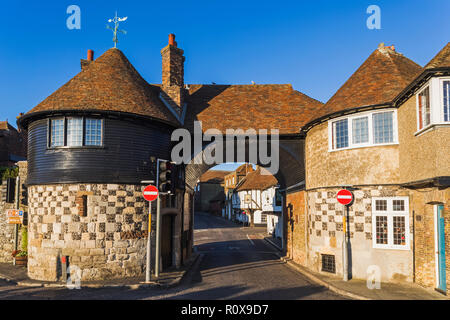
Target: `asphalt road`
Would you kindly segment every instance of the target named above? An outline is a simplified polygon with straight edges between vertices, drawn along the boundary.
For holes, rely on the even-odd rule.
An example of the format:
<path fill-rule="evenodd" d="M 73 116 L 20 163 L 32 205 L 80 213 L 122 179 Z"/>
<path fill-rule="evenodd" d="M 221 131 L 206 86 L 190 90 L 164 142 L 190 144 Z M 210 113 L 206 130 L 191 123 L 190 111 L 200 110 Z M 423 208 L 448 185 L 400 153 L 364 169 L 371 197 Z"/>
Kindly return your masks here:
<path fill-rule="evenodd" d="M 194 235 L 196 250 L 204 256 L 196 269 L 190 271 L 189 275 L 179 286 L 168 289 L 161 289 L 157 288 L 132 290 L 115 288 L 92 289 L 84 288 L 76 290 L 45 288 L 25 288 L 15 286 L 0 280 L 0 299 L 128 299 L 165 299 L 214 300 L 218 299 L 235 300 L 245 299 L 254 300 L 290 300 L 305 299 L 314 300 L 331 299 L 335 300 L 343 298 L 321 286 L 314 284 L 301 274 L 293 270 L 279 260 L 273 247 L 260 237 L 262 230 L 257 228 L 245 228 L 220 218 L 201 213 L 197 213 L 195 217 L 195 226 Z"/>

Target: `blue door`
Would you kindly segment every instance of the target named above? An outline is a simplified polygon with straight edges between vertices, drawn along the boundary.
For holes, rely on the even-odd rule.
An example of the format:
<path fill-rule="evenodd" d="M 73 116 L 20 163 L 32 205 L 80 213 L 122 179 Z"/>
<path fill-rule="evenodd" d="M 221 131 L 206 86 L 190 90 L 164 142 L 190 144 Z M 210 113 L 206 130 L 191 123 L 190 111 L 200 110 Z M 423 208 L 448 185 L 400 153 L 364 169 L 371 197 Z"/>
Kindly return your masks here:
<path fill-rule="evenodd" d="M 443 213 L 444 209 L 443 205 L 437 205 L 437 223 L 438 235 L 437 233 L 438 239 L 438 269 L 439 283 L 438 288 L 445 292 L 446 290 L 446 269 L 445 246 L 445 227 Z"/>

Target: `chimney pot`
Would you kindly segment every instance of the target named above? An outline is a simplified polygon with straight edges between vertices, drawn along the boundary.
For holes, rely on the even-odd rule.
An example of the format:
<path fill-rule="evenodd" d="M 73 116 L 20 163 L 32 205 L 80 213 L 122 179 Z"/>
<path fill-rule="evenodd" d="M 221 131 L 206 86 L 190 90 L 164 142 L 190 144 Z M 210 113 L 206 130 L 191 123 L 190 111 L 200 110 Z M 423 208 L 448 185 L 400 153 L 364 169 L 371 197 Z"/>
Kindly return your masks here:
<path fill-rule="evenodd" d="M 169 45 L 175 46 L 176 47 L 177 45 L 175 41 L 175 35 L 173 34 L 169 34 Z"/>
<path fill-rule="evenodd" d="M 89 49 L 87 53 L 87 60 L 90 61 L 94 61 L 94 51 Z"/>

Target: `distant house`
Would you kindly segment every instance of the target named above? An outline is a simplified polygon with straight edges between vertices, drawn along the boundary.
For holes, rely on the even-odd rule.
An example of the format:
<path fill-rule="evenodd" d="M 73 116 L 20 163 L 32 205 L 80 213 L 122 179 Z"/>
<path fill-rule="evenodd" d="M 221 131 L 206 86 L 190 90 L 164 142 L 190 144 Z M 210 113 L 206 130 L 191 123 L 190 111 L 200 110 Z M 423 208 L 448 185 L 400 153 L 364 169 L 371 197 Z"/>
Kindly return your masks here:
<path fill-rule="evenodd" d="M 4 166 L 7 167 L 12 166 L 19 161 L 26 160 L 27 152 L 27 136 L 23 131 L 19 131 L 9 124 L 8 121 L 0 121 L 0 166 Z"/>
<path fill-rule="evenodd" d="M 254 226 L 267 226 L 268 216 L 270 214 L 271 228 L 272 233 L 278 224 L 278 216 L 281 216 L 281 201 L 276 202 L 277 195 L 278 182 L 275 177 L 266 172 L 262 169 L 259 166 L 256 171 L 252 171 L 245 177 L 240 185 L 238 185 L 233 194 L 233 208 L 235 212 L 236 220 Z"/>
<path fill-rule="evenodd" d="M 224 177 L 231 172 L 228 171 L 214 170 L 209 170 L 201 176 L 195 190 L 195 206 L 196 210 L 205 212 L 210 211 L 210 201 L 217 198 L 218 194 L 224 194 Z"/>
<path fill-rule="evenodd" d="M 235 189 L 243 180 L 247 174 L 254 171 L 253 166 L 247 163 L 238 167 L 235 171 L 231 172 L 227 175 L 224 178 L 225 204 L 225 208 L 223 216 L 230 220 L 235 220 L 233 209 L 232 196 Z"/>

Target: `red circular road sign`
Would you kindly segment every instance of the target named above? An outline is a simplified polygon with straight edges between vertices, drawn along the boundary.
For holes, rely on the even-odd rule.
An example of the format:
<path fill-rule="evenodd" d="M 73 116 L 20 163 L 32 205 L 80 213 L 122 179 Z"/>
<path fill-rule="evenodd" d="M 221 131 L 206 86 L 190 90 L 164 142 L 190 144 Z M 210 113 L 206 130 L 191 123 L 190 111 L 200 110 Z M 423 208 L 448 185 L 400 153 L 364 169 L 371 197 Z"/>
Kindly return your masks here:
<path fill-rule="evenodd" d="M 353 194 L 348 190 L 342 189 L 344 190 L 340 190 L 337 194 L 337 201 L 342 204 L 345 205 L 349 205 L 353 200 Z"/>
<path fill-rule="evenodd" d="M 144 199 L 150 202 L 156 200 L 158 196 L 158 190 L 155 186 L 151 185 L 150 185 L 146 187 L 143 192 Z"/>

